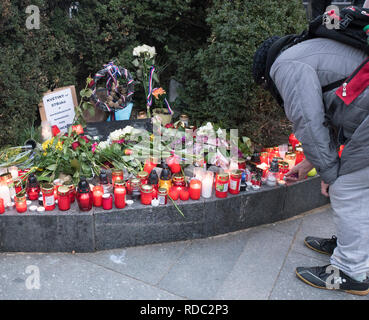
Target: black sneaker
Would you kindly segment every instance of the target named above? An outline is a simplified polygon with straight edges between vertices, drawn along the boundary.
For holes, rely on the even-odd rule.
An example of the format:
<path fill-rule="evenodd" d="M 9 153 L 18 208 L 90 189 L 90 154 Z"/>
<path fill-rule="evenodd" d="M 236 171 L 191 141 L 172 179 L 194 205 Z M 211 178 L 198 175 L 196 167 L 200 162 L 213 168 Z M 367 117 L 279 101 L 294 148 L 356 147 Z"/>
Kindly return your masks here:
<path fill-rule="evenodd" d="M 363 296 L 369 294 L 369 282 L 368 278 L 362 282 L 353 279 L 337 268 L 331 265 L 327 265 L 320 267 L 300 267 L 296 268 L 296 273 L 297 277 L 306 283 L 316 288 L 332 290 L 338 290 L 357 295 L 361 295 Z"/>
<path fill-rule="evenodd" d="M 305 245 L 309 248 L 320 253 L 331 255 L 333 254 L 333 252 L 337 245 L 337 240 L 336 236 L 333 235 L 331 239 L 320 238 L 316 237 L 306 237 L 304 241 Z"/>

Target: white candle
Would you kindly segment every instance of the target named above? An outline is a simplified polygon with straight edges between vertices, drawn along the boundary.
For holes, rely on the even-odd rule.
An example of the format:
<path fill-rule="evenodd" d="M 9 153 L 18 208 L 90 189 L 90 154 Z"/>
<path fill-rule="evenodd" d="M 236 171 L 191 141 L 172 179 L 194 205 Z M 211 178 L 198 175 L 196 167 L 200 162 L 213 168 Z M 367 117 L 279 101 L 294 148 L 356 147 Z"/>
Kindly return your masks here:
<path fill-rule="evenodd" d="M 213 177 L 214 173 L 209 171 L 207 172 L 206 172 L 205 176 L 202 181 L 202 197 L 205 198 L 210 198 L 212 194 L 213 181 Z"/>
<path fill-rule="evenodd" d="M 9 172 L 11 173 L 13 180 L 17 178 L 18 176 L 18 168 L 14 166 L 9 168 Z"/>
<path fill-rule="evenodd" d="M 0 185 L 0 199 L 1 197 L 4 201 L 4 204 L 5 206 L 9 206 L 12 201 L 11 200 L 10 192 L 8 187 L 4 185 Z"/>

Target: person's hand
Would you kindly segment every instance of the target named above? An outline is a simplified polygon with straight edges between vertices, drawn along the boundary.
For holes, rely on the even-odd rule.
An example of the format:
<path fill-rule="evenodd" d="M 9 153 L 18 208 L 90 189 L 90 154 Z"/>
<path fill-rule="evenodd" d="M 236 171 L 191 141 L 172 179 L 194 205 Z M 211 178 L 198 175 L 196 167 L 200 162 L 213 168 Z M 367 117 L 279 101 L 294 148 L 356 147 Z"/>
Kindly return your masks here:
<path fill-rule="evenodd" d="M 287 184 L 287 185 L 302 180 L 307 176 L 308 172 L 312 170 L 314 168 L 313 164 L 312 164 L 305 158 L 304 160 L 297 165 L 292 168 L 289 172 L 285 174 L 285 180 Z"/>
<path fill-rule="evenodd" d="M 327 184 L 323 181 L 321 181 L 321 192 L 324 196 L 329 197 L 329 184 Z"/>

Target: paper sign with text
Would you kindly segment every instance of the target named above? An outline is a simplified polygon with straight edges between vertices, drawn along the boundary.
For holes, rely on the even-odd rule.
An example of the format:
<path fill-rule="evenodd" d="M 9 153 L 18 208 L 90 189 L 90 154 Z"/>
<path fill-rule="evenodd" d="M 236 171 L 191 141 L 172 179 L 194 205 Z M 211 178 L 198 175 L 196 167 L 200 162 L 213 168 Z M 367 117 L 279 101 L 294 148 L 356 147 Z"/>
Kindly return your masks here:
<path fill-rule="evenodd" d="M 74 86 L 69 87 L 61 88 L 45 94 L 42 101 L 42 111 L 46 117 L 46 119 L 50 124 L 51 126 L 56 125 L 62 132 L 66 132 L 69 125 L 73 123 L 74 118 L 75 114 L 76 98 L 75 90 Z"/>

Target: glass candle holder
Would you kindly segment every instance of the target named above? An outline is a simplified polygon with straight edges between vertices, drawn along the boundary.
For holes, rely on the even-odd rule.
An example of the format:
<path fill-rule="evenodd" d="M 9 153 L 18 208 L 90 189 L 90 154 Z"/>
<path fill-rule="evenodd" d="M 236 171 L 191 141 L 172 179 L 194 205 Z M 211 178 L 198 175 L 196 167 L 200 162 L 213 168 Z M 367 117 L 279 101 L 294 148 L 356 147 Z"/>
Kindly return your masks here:
<path fill-rule="evenodd" d="M 0 199 L 1 197 L 4 201 L 4 205 L 7 206 L 12 202 L 10 195 L 10 192 L 6 182 L 6 180 L 4 177 L 0 176 Z"/>
<path fill-rule="evenodd" d="M 5 208 L 4 199 L 2 198 L 0 198 L 0 214 L 3 214 L 5 212 Z"/>
<path fill-rule="evenodd" d="M 214 178 L 214 172 L 208 171 L 207 171 L 202 181 L 202 190 L 201 194 L 203 198 L 210 198 L 212 195 L 213 186 Z"/>
<path fill-rule="evenodd" d="M 157 161 L 158 163 L 157 159 L 151 158 L 150 158 L 146 160 L 145 163 L 143 171 L 147 172 L 149 175 L 153 169 L 157 166 Z"/>
<path fill-rule="evenodd" d="M 268 153 L 266 152 L 261 152 L 260 155 L 260 162 L 263 163 L 267 164 L 268 166 Z"/>
<path fill-rule="evenodd" d="M 20 177 L 16 178 L 14 181 L 14 185 L 16 194 L 20 193 L 23 189 L 23 185 L 22 181 Z"/>
<path fill-rule="evenodd" d="M 103 186 L 99 185 L 95 186 L 94 186 L 92 193 L 93 193 L 93 205 L 96 207 L 101 207 L 102 205 L 102 199 L 104 192 Z"/>
<path fill-rule="evenodd" d="M 189 189 L 189 195 L 192 200 L 199 200 L 201 195 L 202 182 L 200 180 L 196 179 L 192 179 L 190 182 Z"/>
<path fill-rule="evenodd" d="M 69 210 L 71 205 L 70 196 L 70 191 L 68 187 L 63 185 L 58 188 L 58 206 L 59 210 L 64 211 L 65 211 Z"/>
<path fill-rule="evenodd" d="M 144 184 L 145 185 L 141 185 L 141 203 L 144 205 L 151 205 L 151 202 L 153 198 L 153 187 L 152 185 Z"/>
<path fill-rule="evenodd" d="M 148 179 L 149 173 L 145 171 L 142 171 L 137 174 L 137 178 L 140 179 L 141 183 L 141 185 L 144 185 L 148 183 Z"/>
<path fill-rule="evenodd" d="M 76 190 L 75 185 L 71 182 L 63 184 L 68 187 L 69 191 L 70 202 L 73 203 L 75 202 L 76 194 Z"/>
<path fill-rule="evenodd" d="M 287 162 L 284 161 L 279 163 L 279 180 L 283 180 L 285 175 L 285 174 L 289 172 L 289 166 L 288 162 Z"/>
<path fill-rule="evenodd" d="M 296 147 L 295 150 L 296 157 L 295 164 L 296 165 L 303 161 L 305 157 L 304 155 L 303 148 L 301 147 Z"/>
<path fill-rule="evenodd" d="M 296 154 L 292 152 L 288 152 L 288 154 L 287 152 L 285 156 L 285 160 L 289 165 L 289 169 L 291 170 L 295 165 L 296 158 Z"/>
<path fill-rule="evenodd" d="M 203 167 L 195 167 L 193 171 L 193 174 L 194 178 L 201 181 L 204 178 L 206 171 Z"/>
<path fill-rule="evenodd" d="M 175 201 L 178 200 L 179 196 L 179 191 L 177 187 L 172 187 L 174 186 L 170 187 L 169 192 L 168 190 L 168 195 L 171 199 Z"/>
<path fill-rule="evenodd" d="M 28 176 L 26 191 L 27 195 L 29 200 L 37 200 L 39 195 L 40 190 L 40 186 L 36 177 L 34 174 L 30 174 L 29 178 Z"/>
<path fill-rule="evenodd" d="M 180 162 L 179 161 L 179 157 L 174 155 L 166 159 L 166 162 L 169 168 L 172 173 L 179 173 L 181 170 Z"/>
<path fill-rule="evenodd" d="M 285 155 L 288 151 L 288 144 L 281 144 L 283 145 L 279 145 L 279 150 L 280 158 L 281 156 L 284 160 Z"/>
<path fill-rule="evenodd" d="M 187 128 L 189 124 L 189 117 L 185 114 L 181 114 L 183 115 L 180 115 L 179 121 L 182 123 L 185 128 Z"/>
<path fill-rule="evenodd" d="M 56 179 L 53 181 L 54 189 L 54 195 L 56 201 L 58 198 L 58 189 L 63 183 L 61 179 Z"/>
<path fill-rule="evenodd" d="M 13 179 L 10 173 L 5 173 L 0 176 L 0 177 L 4 182 L 7 186 L 9 190 L 9 193 L 12 200 L 16 194 L 15 190 L 14 183 Z"/>
<path fill-rule="evenodd" d="M 190 194 L 187 187 L 182 187 L 179 193 L 179 196 L 180 200 L 185 201 L 189 200 L 190 196 Z"/>
<path fill-rule="evenodd" d="M 14 196 L 15 202 L 16 210 L 18 213 L 22 213 L 27 211 L 27 209 L 26 196 L 24 195 Z"/>
<path fill-rule="evenodd" d="M 83 211 L 88 211 L 92 209 L 93 203 L 93 195 L 91 190 L 89 184 L 84 177 L 81 177 L 77 188 L 76 199 L 80 210 Z"/>
<path fill-rule="evenodd" d="M 229 187 L 229 174 L 227 173 L 219 173 L 216 175 L 215 188 L 215 193 L 216 197 L 220 198 L 224 198 L 228 196 L 227 195 Z"/>
<path fill-rule="evenodd" d="M 233 170 L 230 175 L 229 186 L 229 193 L 234 194 L 239 194 L 241 185 L 242 171 L 240 170 Z"/>
<path fill-rule="evenodd" d="M 119 169 L 112 169 L 112 185 L 114 186 L 116 181 L 119 180 L 123 181 L 124 177 L 123 172 L 123 170 Z"/>
<path fill-rule="evenodd" d="M 239 158 L 237 162 L 238 162 L 238 169 L 241 170 L 246 170 L 246 160 L 244 159 Z"/>
<path fill-rule="evenodd" d="M 167 189 L 163 188 L 159 188 L 158 193 L 159 206 L 160 205 L 166 205 L 167 203 L 167 199 L 168 193 Z"/>
<path fill-rule="evenodd" d="M 105 193 L 102 197 L 102 206 L 104 210 L 111 210 L 113 205 L 113 199 L 112 194 L 109 194 Z"/>
<path fill-rule="evenodd" d="M 185 181 L 185 177 L 181 174 L 179 173 L 175 173 L 177 174 L 173 174 L 172 179 L 172 185 L 174 186 L 178 186 L 182 187 L 186 185 Z"/>
<path fill-rule="evenodd" d="M 52 184 L 48 183 L 42 185 L 41 189 L 43 197 L 43 204 L 46 212 L 47 211 L 51 211 L 55 209 L 55 204 L 54 187 Z"/>
<path fill-rule="evenodd" d="M 121 209 L 125 207 L 126 205 L 126 189 L 123 183 L 119 181 L 118 183 L 118 180 L 115 184 L 114 189 L 114 200 L 115 206 L 116 208 Z"/>

